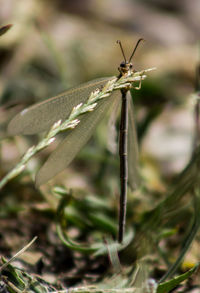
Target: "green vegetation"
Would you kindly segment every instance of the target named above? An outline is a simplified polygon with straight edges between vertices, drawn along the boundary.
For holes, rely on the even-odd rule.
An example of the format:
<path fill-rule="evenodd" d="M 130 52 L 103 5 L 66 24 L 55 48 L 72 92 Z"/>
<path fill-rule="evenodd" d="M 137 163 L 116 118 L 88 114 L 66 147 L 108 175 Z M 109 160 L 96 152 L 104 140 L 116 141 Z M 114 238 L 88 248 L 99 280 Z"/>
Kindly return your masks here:
<path fill-rule="evenodd" d="M 20 33 L 15 31 L 17 24 L 1 26 L 0 31 L 0 65 L 2 70 L 0 100 L 0 202 L 0 249 L 1 255 L 0 278 L 0 287 L 7 292 L 41 292 L 122 293 L 128 292 L 142 293 L 188 292 L 194 288 L 200 288 L 199 277 L 200 174 L 199 168 L 200 156 L 200 105 L 199 101 L 200 81 L 199 65 L 196 60 L 196 73 L 193 65 L 187 63 L 187 69 L 179 62 L 170 63 L 169 49 L 165 49 L 165 65 L 152 72 L 140 69 L 132 75 L 120 80 L 112 79 L 98 91 L 93 91 L 82 105 L 76 105 L 65 123 L 55 123 L 48 133 L 43 135 L 8 137 L 7 126 L 12 117 L 29 105 L 39 102 L 39 98 L 51 96 L 69 87 L 94 78 L 113 74 L 112 60 L 103 73 L 102 59 L 92 62 L 93 50 L 91 38 L 87 39 L 89 45 L 87 56 L 84 50 L 87 42 L 80 44 L 81 38 L 73 39 L 66 50 L 60 48 L 56 39 L 59 35 L 52 35 L 43 27 L 41 19 L 28 16 L 29 9 L 27 5 L 27 27 L 19 27 Z M 72 133 L 79 123 L 80 116 L 86 112 L 90 115 L 103 98 L 108 99 L 113 91 L 136 82 L 141 78 L 143 79 L 141 91 L 130 90 L 135 108 L 139 143 L 141 186 L 133 192 L 128 190 L 127 220 L 125 237 L 122 244 L 117 243 L 118 223 L 119 172 L 118 153 L 112 154 L 114 135 L 107 135 L 110 120 L 115 120 L 111 111 L 107 113 L 99 125 L 92 138 L 72 163 L 63 172 L 41 187 L 36 189 L 33 179 L 44 159 L 54 150 L 55 144 L 67 134 L 62 132 L 69 128 Z M 157 58 L 148 57 L 154 62 L 147 62 L 148 52 L 139 58 L 142 64 L 147 63 L 149 68 L 157 65 Z M 55 11 L 48 10 L 46 17 L 56 17 L 63 15 L 56 4 Z M 44 1 L 42 5 L 37 3 L 33 10 L 45 12 L 44 8 L 49 6 Z M 78 31 L 80 25 L 77 20 L 76 27 Z M 60 36 L 65 36 L 63 27 Z M 187 61 L 187 50 L 185 50 L 185 60 Z M 33 41 L 31 49 L 30 43 L 31 37 Z"/>

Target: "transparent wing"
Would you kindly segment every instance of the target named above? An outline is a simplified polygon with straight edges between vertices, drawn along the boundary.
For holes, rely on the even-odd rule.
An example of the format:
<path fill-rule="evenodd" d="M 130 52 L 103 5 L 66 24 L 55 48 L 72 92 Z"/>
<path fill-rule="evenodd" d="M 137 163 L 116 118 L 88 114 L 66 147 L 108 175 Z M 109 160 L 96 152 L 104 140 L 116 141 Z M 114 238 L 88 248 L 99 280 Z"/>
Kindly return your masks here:
<path fill-rule="evenodd" d="M 128 121 L 128 183 L 131 189 L 134 190 L 138 187 L 140 182 L 139 169 L 139 162 L 138 145 L 136 129 L 135 125 L 134 112 L 134 108 L 132 98 L 130 94 L 130 92 L 126 93 L 129 95 L 128 98 L 129 102 L 128 113 L 129 120 Z"/>
<path fill-rule="evenodd" d="M 66 119 L 69 115 L 73 107 L 77 105 L 82 102 L 84 103 L 88 98 L 91 92 L 100 87 L 104 85 L 108 80 L 112 79 L 112 77 L 107 78 L 103 78 L 91 81 L 70 89 L 63 93 L 59 95 L 36 104 L 24 110 L 15 116 L 10 122 L 8 126 L 8 131 L 10 135 L 25 134 L 33 134 L 48 130 L 55 122 L 61 119 L 62 121 Z"/>
<path fill-rule="evenodd" d="M 107 139 L 107 145 L 108 149 L 112 154 L 116 154 L 118 149 L 117 139 L 118 135 L 117 126 L 116 127 L 118 116 L 119 118 L 120 111 L 119 111 L 121 104 L 120 93 L 119 96 L 115 101 L 112 106 L 112 111 L 109 118 L 108 122 Z"/>
<path fill-rule="evenodd" d="M 67 167 L 67 166 L 74 158 L 79 151 L 88 140 L 90 138 L 96 127 L 105 114 L 105 113 L 112 105 L 117 97 L 121 93 L 118 91 L 112 94 L 111 96 L 100 101 L 94 111 L 87 113 L 81 117 L 79 125 L 68 134 L 64 141 L 60 143 L 56 149 L 50 156 L 42 167 L 39 171 L 36 176 L 36 185 L 39 186 L 51 179 L 53 177 L 61 171 Z"/>

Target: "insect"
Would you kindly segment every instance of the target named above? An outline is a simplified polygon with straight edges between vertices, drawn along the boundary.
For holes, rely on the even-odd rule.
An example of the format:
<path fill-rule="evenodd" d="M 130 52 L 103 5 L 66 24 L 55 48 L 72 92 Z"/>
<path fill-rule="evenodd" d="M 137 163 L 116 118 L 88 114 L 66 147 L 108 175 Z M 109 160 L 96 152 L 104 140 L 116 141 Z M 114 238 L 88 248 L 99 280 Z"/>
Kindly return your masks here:
<path fill-rule="evenodd" d="M 121 115 L 119 141 L 120 171 L 120 180 L 121 184 L 120 199 L 119 228 L 118 241 L 122 243 L 125 228 L 126 214 L 127 182 L 132 190 L 137 187 L 139 182 L 138 167 L 138 154 L 137 139 L 133 111 L 133 105 L 132 98 L 126 94 L 131 88 L 124 88 L 120 91 L 114 91 L 109 98 L 100 101 L 94 111 L 81 115 L 80 122 L 76 128 L 68 132 L 64 139 L 52 153 L 36 175 L 36 185 L 39 186 L 43 184 L 67 167 L 74 158 L 78 152 L 90 138 L 96 127 L 103 117 L 106 111 L 121 99 L 122 103 L 121 110 Z M 59 120 L 64 121 L 69 115 L 74 107 L 81 103 L 85 103 L 91 93 L 95 90 L 105 85 L 110 80 L 114 77 L 107 78 L 102 78 L 88 82 L 68 90 L 59 95 L 36 104 L 24 110 L 15 116 L 10 122 L 8 126 L 8 130 L 9 134 L 14 135 L 23 134 L 30 135 L 49 130 L 52 125 Z M 120 41 L 117 41 L 120 46 L 124 59 L 118 68 L 120 73 L 118 78 L 126 74 L 130 71 L 134 71 L 131 61 L 139 44 L 144 39 L 139 39 L 128 61 L 126 59 L 123 48 Z M 128 165 L 127 156 L 129 161 L 129 168 Z"/>

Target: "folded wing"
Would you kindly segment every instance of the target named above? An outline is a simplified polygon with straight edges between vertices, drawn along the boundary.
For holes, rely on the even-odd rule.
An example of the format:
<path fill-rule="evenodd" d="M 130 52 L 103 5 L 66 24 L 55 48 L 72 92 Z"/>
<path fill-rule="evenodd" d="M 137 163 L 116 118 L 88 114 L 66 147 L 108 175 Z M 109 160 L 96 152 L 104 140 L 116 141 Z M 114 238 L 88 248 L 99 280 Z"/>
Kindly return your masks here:
<path fill-rule="evenodd" d="M 132 98 L 128 92 L 129 103 L 128 112 L 129 121 L 128 119 L 128 183 L 131 189 L 134 190 L 138 187 L 140 183 L 139 168 L 139 163 L 138 144 L 137 135 L 136 131 L 134 113 L 134 108 Z"/>
<path fill-rule="evenodd" d="M 105 98 L 99 102 L 97 106 L 94 111 L 85 114 L 81 117 L 80 122 L 76 128 L 71 130 L 65 139 L 60 143 L 56 149 L 50 156 L 44 164 L 39 171 L 36 176 L 36 185 L 38 186 L 42 185 L 68 166 L 69 164 L 74 158 L 79 151 L 89 139 L 94 131 L 98 124 L 104 116 L 106 111 L 110 108 L 120 93 L 119 91 L 115 92 L 109 97 Z"/>
<path fill-rule="evenodd" d="M 59 120 L 65 120 L 69 115 L 73 107 L 77 105 L 82 102 L 86 102 L 91 92 L 100 87 L 104 85 L 109 80 L 113 78 L 111 77 L 107 78 L 103 78 L 94 80 L 76 87 L 72 88 L 61 94 L 57 96 L 51 98 L 27 108 L 15 116 L 10 122 L 8 126 L 8 133 L 11 135 L 26 134 L 30 135 L 49 130 L 52 125 Z"/>

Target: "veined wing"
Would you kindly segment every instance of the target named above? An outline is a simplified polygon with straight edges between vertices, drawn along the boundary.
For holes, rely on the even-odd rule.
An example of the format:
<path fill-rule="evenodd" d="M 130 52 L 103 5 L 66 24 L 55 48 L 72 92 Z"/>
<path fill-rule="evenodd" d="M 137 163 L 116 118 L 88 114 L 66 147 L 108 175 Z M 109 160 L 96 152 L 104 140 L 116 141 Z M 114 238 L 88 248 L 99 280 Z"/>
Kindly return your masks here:
<path fill-rule="evenodd" d="M 135 125 L 134 112 L 134 108 L 132 98 L 129 91 L 128 91 L 127 95 L 129 95 L 128 98 L 129 102 L 128 113 L 128 119 L 129 117 L 128 124 L 128 183 L 131 189 L 134 190 L 138 187 L 140 182 L 139 169 L 139 160 L 138 147 L 137 134 Z"/>
<path fill-rule="evenodd" d="M 70 89 L 59 95 L 46 100 L 42 102 L 36 104 L 24 110 L 15 116 L 10 122 L 8 126 L 8 130 L 9 134 L 13 135 L 22 134 L 29 134 L 29 135 L 49 130 L 52 125 L 60 119 L 64 121 L 69 115 L 74 106 L 86 102 L 91 92 L 98 88 L 105 85 L 105 83 L 112 79 L 113 77 L 107 78 L 102 78 L 85 83 L 76 87 Z"/>
<path fill-rule="evenodd" d="M 115 100 L 115 101 L 112 106 L 112 110 L 108 121 L 107 140 L 108 141 L 107 146 L 108 150 L 113 154 L 116 155 L 118 148 L 117 138 L 118 138 L 117 124 L 117 120 L 120 113 L 119 109 L 121 108 L 121 99 L 119 94 L 119 98 Z"/>
<path fill-rule="evenodd" d="M 65 139 L 60 143 L 56 149 L 50 156 L 44 164 L 39 171 L 36 176 L 36 185 L 39 186 L 51 179 L 53 177 L 61 171 L 66 168 L 69 163 L 73 160 L 76 155 L 83 146 L 89 139 L 94 131 L 97 125 L 103 117 L 105 113 L 112 105 L 120 93 L 119 91 L 114 91 L 111 96 L 100 101 L 95 109 L 91 112 L 85 114 L 81 116 L 80 123 L 76 127 L 76 128 L 71 130 Z"/>

